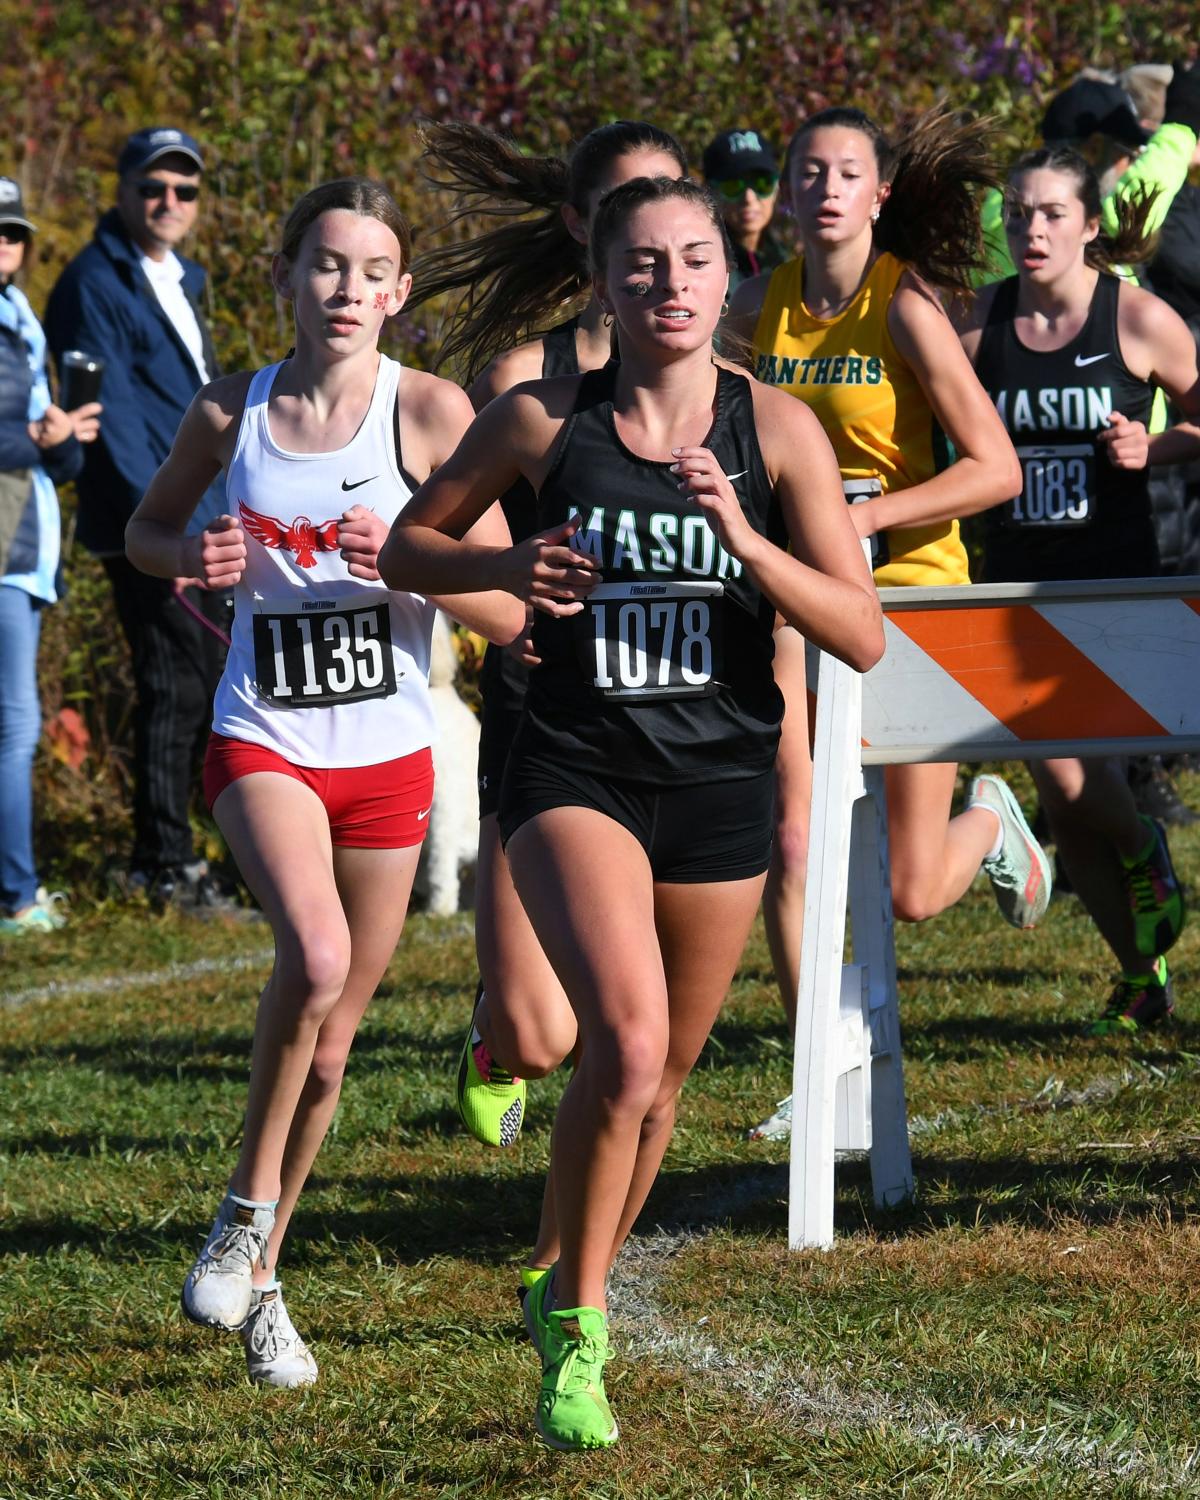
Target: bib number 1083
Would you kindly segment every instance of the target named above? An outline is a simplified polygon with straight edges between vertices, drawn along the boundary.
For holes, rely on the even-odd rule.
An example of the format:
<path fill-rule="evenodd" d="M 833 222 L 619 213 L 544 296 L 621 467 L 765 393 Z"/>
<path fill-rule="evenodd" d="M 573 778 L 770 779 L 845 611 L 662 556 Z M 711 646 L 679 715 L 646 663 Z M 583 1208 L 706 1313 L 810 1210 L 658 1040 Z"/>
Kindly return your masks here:
<path fill-rule="evenodd" d="M 698 696 L 713 693 L 721 677 L 720 601 L 724 584 L 704 581 L 657 584 L 602 584 L 589 597 L 579 621 L 581 665 L 597 692 L 610 699 L 646 700 Z"/>
<path fill-rule="evenodd" d="M 388 696 L 396 690 L 388 605 L 384 602 L 366 607 L 315 612 L 263 613 L 253 617 L 253 637 L 258 695 L 277 707 L 321 707 Z"/>

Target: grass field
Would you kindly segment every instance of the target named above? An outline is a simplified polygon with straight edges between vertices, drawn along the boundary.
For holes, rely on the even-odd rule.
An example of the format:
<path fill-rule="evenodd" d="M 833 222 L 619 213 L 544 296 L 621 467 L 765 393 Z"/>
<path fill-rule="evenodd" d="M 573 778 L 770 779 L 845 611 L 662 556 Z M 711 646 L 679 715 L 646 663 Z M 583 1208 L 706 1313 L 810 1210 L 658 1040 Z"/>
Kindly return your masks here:
<path fill-rule="evenodd" d="M 338 1119 L 300 1212 L 284 1270 L 289 1308 L 322 1363 L 320 1385 L 304 1394 L 256 1390 L 245 1382 L 239 1341 L 189 1326 L 177 1310 L 178 1285 L 220 1194 L 238 1135 L 255 995 L 269 965 L 266 931 L 109 910 L 79 914 L 66 932 L 8 949 L 0 966 L 0 1487 L 3 1498 L 409 1496 L 597 1497 L 1084 1496 L 1200 1495 L 1200 1109 L 1200 922 L 1176 949 L 1178 1019 L 1168 1031 L 1134 1040 L 1083 1040 L 1080 1025 L 1107 993 L 1108 958 L 1072 899 L 1059 900 L 1036 935 L 1001 925 L 983 884 L 953 914 L 898 935 L 907 1082 L 919 1198 L 905 1211 L 876 1213 L 862 1162 L 839 1168 L 836 1250 L 790 1256 L 785 1247 L 786 1146 L 745 1141 L 743 1131 L 789 1089 L 791 1060 L 759 932 L 687 1093 L 664 1174 L 613 1279 L 614 1351 L 608 1387 L 624 1436 L 608 1455 L 551 1455 L 531 1437 L 536 1362 L 520 1331 L 513 1287 L 539 1198 L 557 1081 L 533 1086 L 529 1126 L 513 1152 L 489 1153 L 457 1129 L 450 1086 L 475 975 L 468 920 L 414 918 L 358 1040 Z M 1182 870 L 1200 869 L 1200 833 L 1174 840 Z"/>

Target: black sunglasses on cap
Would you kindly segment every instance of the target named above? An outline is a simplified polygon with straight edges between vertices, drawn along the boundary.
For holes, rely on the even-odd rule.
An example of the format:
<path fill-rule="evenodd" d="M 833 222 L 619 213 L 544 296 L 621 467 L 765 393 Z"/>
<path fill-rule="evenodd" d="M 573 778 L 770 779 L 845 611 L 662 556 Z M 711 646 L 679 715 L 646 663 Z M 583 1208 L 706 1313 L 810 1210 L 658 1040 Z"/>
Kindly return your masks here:
<path fill-rule="evenodd" d="M 148 201 L 157 201 L 163 199 L 170 188 L 177 200 L 182 203 L 191 203 L 198 198 L 200 189 L 198 184 L 169 184 L 157 179 L 143 179 L 136 184 L 136 190 L 142 199 Z"/>
<path fill-rule="evenodd" d="M 0 222 L 0 242 L 6 242 L 12 244 L 28 244 L 31 239 L 30 231 L 26 226 L 17 224 Z"/>
<path fill-rule="evenodd" d="M 750 174 L 743 178 L 722 179 L 714 184 L 721 197 L 730 202 L 734 202 L 742 198 L 747 188 L 760 199 L 768 197 L 776 190 L 779 179 L 777 174 L 765 173 Z"/>

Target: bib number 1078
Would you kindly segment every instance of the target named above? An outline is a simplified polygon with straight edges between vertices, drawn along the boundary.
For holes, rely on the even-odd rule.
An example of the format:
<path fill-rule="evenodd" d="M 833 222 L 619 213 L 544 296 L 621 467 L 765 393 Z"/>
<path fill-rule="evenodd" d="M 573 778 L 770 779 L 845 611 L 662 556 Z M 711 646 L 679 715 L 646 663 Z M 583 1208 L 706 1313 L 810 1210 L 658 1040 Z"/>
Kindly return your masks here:
<path fill-rule="evenodd" d="M 674 582 L 667 584 L 607 584 L 596 587 L 579 618 L 581 664 L 597 692 L 610 699 L 646 700 L 699 696 L 714 692 L 720 678 L 720 600 L 724 586 L 718 582 Z"/>

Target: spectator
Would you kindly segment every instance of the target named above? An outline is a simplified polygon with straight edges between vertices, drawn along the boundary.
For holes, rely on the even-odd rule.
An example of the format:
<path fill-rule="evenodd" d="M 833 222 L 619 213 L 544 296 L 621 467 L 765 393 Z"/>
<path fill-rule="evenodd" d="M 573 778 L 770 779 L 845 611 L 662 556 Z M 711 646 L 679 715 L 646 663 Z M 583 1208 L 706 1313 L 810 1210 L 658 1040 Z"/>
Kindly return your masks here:
<path fill-rule="evenodd" d="M 57 359 L 75 347 L 104 360 L 104 431 L 87 455 L 79 484 L 78 536 L 103 562 L 132 655 L 135 690 L 134 843 L 127 886 L 146 891 L 156 903 L 218 909 L 228 904 L 218 895 L 195 851 L 189 817 L 190 795 L 207 738 L 212 694 L 225 658 L 220 636 L 232 618 L 230 593 L 198 591 L 198 607 L 216 629 L 208 630 L 183 595 L 189 581 L 151 578 L 134 569 L 124 556 L 124 526 L 169 449 L 194 393 L 218 373 L 210 339 L 198 306 L 206 276 L 199 265 L 175 253 L 196 222 L 203 164 L 197 141 L 179 129 L 147 128 L 130 135 L 119 154 L 117 204 L 100 218 L 92 241 L 64 270 L 50 297 L 46 318 L 48 339 Z M 224 510 L 224 483 L 216 472 L 192 525 L 199 530 Z"/>
<path fill-rule="evenodd" d="M 717 197 L 734 250 L 735 263 L 730 272 L 730 294 L 742 281 L 783 264 L 792 250 L 778 241 L 771 228 L 779 191 L 779 166 L 774 151 L 756 130 L 723 131 L 705 147 L 702 164 L 705 181 Z"/>
<path fill-rule="evenodd" d="M 41 722 L 37 677 L 37 654 L 41 608 L 56 601 L 60 545 L 60 519 L 55 483 L 75 478 L 83 462 L 80 441 L 91 441 L 97 433 L 99 405 L 92 403 L 68 414 L 52 403 L 46 377 L 45 336 L 25 296 L 15 283 L 35 226 L 25 217 L 21 189 L 13 179 L 0 176 L 0 912 L 0 936 L 14 936 L 61 927 L 64 921 L 53 900 L 40 889 L 33 859 L 31 770 Z"/>

